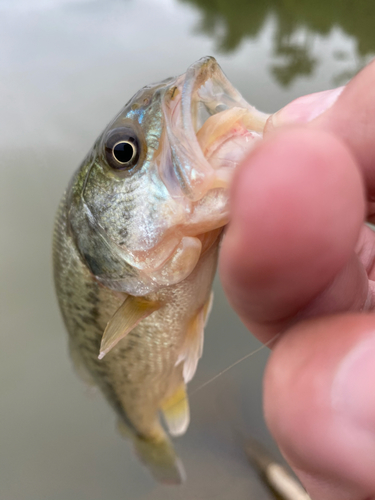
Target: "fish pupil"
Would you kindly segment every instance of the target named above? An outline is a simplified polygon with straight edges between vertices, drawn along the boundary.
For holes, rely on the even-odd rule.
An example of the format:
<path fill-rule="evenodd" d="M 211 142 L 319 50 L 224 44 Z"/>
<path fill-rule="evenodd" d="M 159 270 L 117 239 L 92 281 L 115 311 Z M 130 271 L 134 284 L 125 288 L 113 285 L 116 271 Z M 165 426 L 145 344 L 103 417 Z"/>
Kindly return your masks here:
<path fill-rule="evenodd" d="M 118 143 L 113 147 L 113 154 L 117 161 L 124 164 L 130 162 L 134 156 L 135 154 L 135 149 L 134 145 L 127 141 L 122 141 Z"/>

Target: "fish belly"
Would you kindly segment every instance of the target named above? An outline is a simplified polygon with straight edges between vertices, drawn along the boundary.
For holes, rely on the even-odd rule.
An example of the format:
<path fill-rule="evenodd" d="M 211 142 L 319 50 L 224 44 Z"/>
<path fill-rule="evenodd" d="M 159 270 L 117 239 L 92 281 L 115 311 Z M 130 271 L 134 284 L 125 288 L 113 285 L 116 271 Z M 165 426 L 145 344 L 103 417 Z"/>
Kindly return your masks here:
<path fill-rule="evenodd" d="M 136 435 L 146 439 L 161 439 L 164 433 L 159 423 L 158 413 L 164 401 L 174 394 L 183 383 L 183 362 L 178 362 L 181 357 L 181 350 L 186 348 L 186 337 L 191 320 L 209 299 L 212 282 L 216 267 L 218 245 L 214 245 L 200 260 L 192 274 L 182 282 L 170 287 L 164 287 L 150 297 L 164 303 L 163 307 L 143 320 L 101 360 L 98 359 L 101 337 L 108 322 L 125 298 L 125 294 L 113 291 L 99 284 L 80 259 L 74 243 L 67 231 L 66 208 L 64 199 L 58 212 L 55 226 L 53 256 L 55 285 L 60 306 L 70 339 L 70 348 L 74 362 L 79 372 L 85 372 L 101 390 L 120 418 Z"/>

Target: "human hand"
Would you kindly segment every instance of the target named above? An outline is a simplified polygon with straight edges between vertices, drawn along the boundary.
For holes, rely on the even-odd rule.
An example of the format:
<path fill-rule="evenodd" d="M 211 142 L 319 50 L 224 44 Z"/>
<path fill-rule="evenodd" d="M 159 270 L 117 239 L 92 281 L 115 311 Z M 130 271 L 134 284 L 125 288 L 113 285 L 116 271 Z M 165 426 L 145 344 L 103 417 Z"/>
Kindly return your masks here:
<path fill-rule="evenodd" d="M 269 122 L 264 139 L 247 157 L 237 171 L 233 182 L 231 221 L 222 245 L 220 267 L 223 284 L 230 301 L 248 328 L 263 342 L 269 341 L 276 333 L 281 332 L 274 346 L 264 379 L 264 403 L 266 420 L 283 453 L 312 497 L 317 500 L 375 500 L 375 317 L 375 234 L 364 222 L 375 218 L 375 61 L 351 81 L 342 91 L 333 91 L 300 99 L 285 107 Z"/>

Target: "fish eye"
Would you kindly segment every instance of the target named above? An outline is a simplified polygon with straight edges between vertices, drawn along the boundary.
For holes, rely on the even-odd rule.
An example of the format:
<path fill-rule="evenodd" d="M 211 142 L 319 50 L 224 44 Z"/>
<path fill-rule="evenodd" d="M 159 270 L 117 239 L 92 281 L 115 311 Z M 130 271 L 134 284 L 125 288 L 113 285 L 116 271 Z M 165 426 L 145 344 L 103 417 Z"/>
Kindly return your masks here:
<path fill-rule="evenodd" d="M 126 164 L 130 162 L 136 154 L 136 150 L 135 145 L 128 141 L 120 141 L 113 146 L 112 150 L 112 154 L 117 161 L 122 164 Z"/>
<path fill-rule="evenodd" d="M 139 141 L 134 131 L 129 128 L 123 127 L 112 130 L 106 139 L 105 144 L 105 154 L 108 165 L 115 170 L 130 170 L 135 166 L 139 159 L 140 153 Z"/>

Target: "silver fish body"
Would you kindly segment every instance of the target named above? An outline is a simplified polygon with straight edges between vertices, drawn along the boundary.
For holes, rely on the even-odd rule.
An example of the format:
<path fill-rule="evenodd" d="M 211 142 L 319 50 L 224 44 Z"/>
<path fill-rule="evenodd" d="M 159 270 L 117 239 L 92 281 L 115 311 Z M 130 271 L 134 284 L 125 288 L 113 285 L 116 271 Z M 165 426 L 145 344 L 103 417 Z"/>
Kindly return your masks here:
<path fill-rule="evenodd" d="M 214 59 L 207 57 L 191 66 L 185 75 L 146 87 L 137 93 L 105 129 L 75 174 L 62 200 L 56 219 L 53 248 L 55 285 L 62 314 L 69 334 L 70 350 L 77 369 L 99 387 L 118 415 L 122 427 L 131 438 L 139 455 L 156 478 L 165 482 L 180 482 L 183 475 L 182 468 L 159 421 L 159 411 L 163 413 L 167 428 L 172 435 L 184 434 L 189 422 L 189 410 L 185 387 L 194 375 L 203 348 L 203 331 L 211 303 L 211 287 L 216 268 L 218 249 L 223 226 L 228 222 L 228 187 L 233 170 L 242 156 L 261 135 L 267 116 L 253 109 L 228 82 Z"/>

